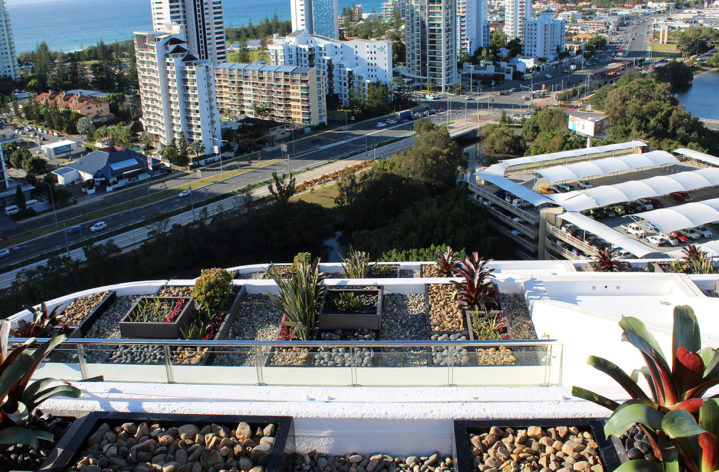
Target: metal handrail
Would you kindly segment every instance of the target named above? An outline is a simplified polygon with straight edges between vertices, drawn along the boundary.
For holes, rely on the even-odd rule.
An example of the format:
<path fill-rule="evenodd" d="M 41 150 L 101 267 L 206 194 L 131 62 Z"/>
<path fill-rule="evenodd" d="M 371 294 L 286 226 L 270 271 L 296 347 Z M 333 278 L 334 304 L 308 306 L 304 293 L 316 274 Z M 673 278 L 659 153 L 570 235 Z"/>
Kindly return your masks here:
<path fill-rule="evenodd" d="M 142 344 L 164 346 L 175 346 L 230 347 L 260 347 L 264 346 L 275 347 L 348 347 L 354 346 L 367 347 L 377 346 L 382 347 L 421 347 L 444 346 L 457 346 L 457 345 L 482 347 L 487 346 L 524 347 L 562 344 L 558 341 L 553 339 L 493 341 L 470 340 L 462 341 L 440 341 L 436 340 L 414 341 L 369 340 L 365 341 L 295 341 L 220 340 L 207 340 L 135 339 L 117 339 L 69 338 L 58 347 L 66 344 L 81 345 L 99 344 L 104 345 L 137 345 Z M 24 342 L 26 338 L 10 338 L 9 343 L 19 343 Z M 48 341 L 48 338 L 36 338 L 39 343 Z"/>

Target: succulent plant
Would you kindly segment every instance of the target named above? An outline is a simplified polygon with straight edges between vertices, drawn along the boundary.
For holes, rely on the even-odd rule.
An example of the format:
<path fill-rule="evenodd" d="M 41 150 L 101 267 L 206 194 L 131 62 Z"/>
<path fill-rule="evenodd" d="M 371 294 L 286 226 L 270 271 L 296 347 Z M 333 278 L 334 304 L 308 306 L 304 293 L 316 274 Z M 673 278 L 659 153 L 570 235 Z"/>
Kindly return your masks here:
<path fill-rule="evenodd" d="M 488 267 L 489 260 L 480 257 L 477 252 L 473 252 L 470 256 L 460 261 L 455 272 L 456 276 L 464 279 L 460 282 L 453 281 L 453 285 L 458 289 L 457 297 L 460 308 L 467 309 L 477 307 L 486 307 L 495 301 L 496 290 L 492 281 L 491 275 L 494 270 Z"/>
<path fill-rule="evenodd" d="M 460 263 L 460 254 L 453 250 L 449 245 L 443 250 L 438 248 L 435 262 L 438 270 L 441 276 L 446 277 L 453 277 Z"/>
<path fill-rule="evenodd" d="M 65 382 L 57 381 L 51 378 L 46 378 L 30 383 L 30 379 L 41 362 L 53 349 L 67 339 L 65 335 L 57 335 L 42 345 L 36 346 L 36 338 L 29 338 L 9 351 L 9 334 L 11 330 L 10 320 L 2 320 L 0 327 L 0 445 L 22 444 L 37 449 L 39 439 L 53 441 L 53 433 L 30 428 L 28 423 L 35 408 L 50 397 L 59 396 L 78 398 L 81 391 Z"/>
<path fill-rule="evenodd" d="M 635 424 L 639 425 L 651 443 L 654 455 L 662 461 L 663 465 L 642 460 L 632 460 L 619 467 L 617 472 L 660 471 L 678 471 L 680 462 L 688 472 L 714 472 L 719 464 L 719 405 L 716 398 L 701 399 L 709 389 L 719 384 L 719 354 L 716 349 L 702 347 L 699 327 L 693 311 L 689 306 L 677 306 L 674 311 L 674 321 L 671 368 L 656 340 L 641 321 L 633 317 L 622 317 L 619 324 L 623 331 L 623 337 L 641 351 L 647 365 L 629 375 L 616 365 L 606 359 L 590 356 L 588 363 L 599 370 L 611 376 L 630 396 L 631 400 L 620 404 L 600 395 L 578 387 L 573 387 L 573 395 L 612 409 L 613 413 L 605 426 L 605 435 L 619 437 Z M 643 391 L 637 383 L 639 372 L 643 375 L 650 388 L 650 395 Z"/>
<path fill-rule="evenodd" d="M 269 294 L 272 304 L 278 309 L 283 311 L 287 317 L 282 323 L 293 328 L 293 336 L 303 340 L 308 340 L 316 325 L 320 308 L 326 295 L 326 287 L 324 283 L 324 276 L 319 269 L 319 257 L 309 265 L 303 261 L 297 264 L 296 272 L 292 272 L 289 278 L 284 277 L 272 264 L 269 271 L 271 277 L 279 287 L 279 295 Z"/>

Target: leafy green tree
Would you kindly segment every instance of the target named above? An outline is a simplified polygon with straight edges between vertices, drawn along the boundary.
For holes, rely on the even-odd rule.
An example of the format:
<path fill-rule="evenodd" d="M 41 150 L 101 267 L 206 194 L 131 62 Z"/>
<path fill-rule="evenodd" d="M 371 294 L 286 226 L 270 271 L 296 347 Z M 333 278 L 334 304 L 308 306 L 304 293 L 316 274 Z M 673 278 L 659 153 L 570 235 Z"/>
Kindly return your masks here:
<path fill-rule="evenodd" d="M 710 66 L 715 67 L 719 67 L 719 54 L 715 54 L 707 61 Z"/>
<path fill-rule="evenodd" d="M 35 156 L 25 161 L 24 169 L 30 174 L 35 175 L 40 174 L 44 172 L 46 167 L 46 161 L 39 157 Z"/>
<path fill-rule="evenodd" d="M 526 144 L 524 140 L 520 135 L 516 135 L 513 129 L 502 125 L 488 125 L 481 128 L 479 132 L 479 136 L 482 140 L 483 149 L 487 154 L 508 155 L 523 155 L 526 149 Z"/>
<path fill-rule="evenodd" d="M 535 140 L 540 133 L 551 131 L 560 131 L 566 129 L 568 120 L 567 116 L 562 109 L 542 108 L 533 112 L 529 119 L 525 121 L 522 127 L 522 137 L 526 140 L 531 141 Z"/>
<path fill-rule="evenodd" d="M 672 90 L 686 87 L 690 85 L 693 79 L 693 73 L 690 67 L 683 62 L 673 61 L 664 66 L 654 69 L 653 75 L 656 80 L 660 82 L 666 82 L 670 84 Z"/>
<path fill-rule="evenodd" d="M 272 174 L 273 181 L 268 186 L 268 190 L 273 197 L 278 200 L 286 203 L 295 192 L 295 177 L 291 175 L 287 181 L 282 177 L 279 177 L 275 171 Z"/>
<path fill-rule="evenodd" d="M 679 35 L 678 46 L 684 57 L 699 54 L 704 54 L 715 45 L 719 42 L 719 29 L 703 26 L 686 29 Z"/>
<path fill-rule="evenodd" d="M 76 126 L 78 133 L 89 136 L 94 132 L 94 125 L 90 119 L 86 117 L 81 117 L 83 118 L 78 119 Z"/>
<path fill-rule="evenodd" d="M 451 139 L 446 127 L 442 126 L 422 132 L 416 136 L 412 147 L 398 157 L 400 173 L 413 180 L 433 187 L 445 189 L 455 185 L 458 172 L 466 167 L 466 159 L 462 149 L 455 141 Z"/>
<path fill-rule="evenodd" d="M 173 164 L 174 164 L 177 159 L 178 154 L 176 148 L 173 146 L 167 146 L 163 149 L 162 153 L 162 157 L 166 160 Z"/>
<path fill-rule="evenodd" d="M 197 140 L 199 141 L 193 141 L 190 145 L 190 152 L 191 152 L 196 156 L 198 156 L 204 153 L 204 145 L 201 141 Z"/>
<path fill-rule="evenodd" d="M 494 50 L 495 52 L 502 48 L 506 48 L 507 44 L 507 37 L 505 33 L 500 29 L 496 29 L 491 32 L 490 41 L 490 49 Z"/>

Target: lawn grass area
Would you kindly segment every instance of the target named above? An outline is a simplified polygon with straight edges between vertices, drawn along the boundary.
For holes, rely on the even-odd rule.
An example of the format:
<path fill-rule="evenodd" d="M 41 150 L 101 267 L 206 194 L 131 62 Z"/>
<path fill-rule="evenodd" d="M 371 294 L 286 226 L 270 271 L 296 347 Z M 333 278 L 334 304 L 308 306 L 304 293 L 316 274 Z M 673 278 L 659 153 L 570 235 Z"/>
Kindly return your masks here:
<path fill-rule="evenodd" d="M 120 204 L 109 207 L 64 221 L 67 228 L 94 220 L 102 219 L 103 217 L 176 196 L 182 191 L 191 187 L 197 190 L 203 187 L 231 177 L 273 164 L 284 159 L 273 159 L 269 160 L 256 161 L 250 166 L 245 167 L 207 177 L 194 180 L 190 183 L 184 184 L 146 196 Z M 27 232 L 2 240 L 2 247 L 8 247 L 55 232 L 63 227 L 62 223 L 57 225 L 50 225 Z"/>
<path fill-rule="evenodd" d="M 268 50 L 251 50 L 253 51 L 248 51 L 249 53 L 250 62 L 261 61 L 266 61 L 269 63 L 270 59 L 270 55 Z M 236 52 L 232 52 L 227 54 L 227 61 L 234 63 L 240 63 L 240 54 Z"/>
<path fill-rule="evenodd" d="M 290 198 L 290 201 L 303 201 L 317 204 L 325 208 L 331 208 L 335 207 L 335 199 L 339 193 L 339 187 L 337 183 L 328 183 L 321 186 L 294 196 Z"/>
<path fill-rule="evenodd" d="M 665 44 L 661 44 L 653 42 L 651 46 L 652 54 L 653 56 L 666 57 L 681 57 L 681 53 L 676 44 L 671 43 Z"/>

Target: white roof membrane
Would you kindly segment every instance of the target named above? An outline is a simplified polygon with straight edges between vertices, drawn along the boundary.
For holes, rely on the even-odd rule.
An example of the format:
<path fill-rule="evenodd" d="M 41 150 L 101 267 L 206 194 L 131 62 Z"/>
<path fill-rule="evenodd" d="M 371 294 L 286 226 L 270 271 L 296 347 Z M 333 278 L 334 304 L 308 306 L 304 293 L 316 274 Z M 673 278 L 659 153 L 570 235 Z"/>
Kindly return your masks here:
<path fill-rule="evenodd" d="M 719 157 L 693 150 L 685 148 L 680 148 L 675 150 L 674 149 L 674 153 L 682 155 L 689 158 L 703 162 L 715 166 L 719 166 Z"/>
<path fill-rule="evenodd" d="M 691 228 L 713 222 L 719 221 L 719 198 L 714 199 L 687 203 L 670 208 L 662 208 L 636 214 L 635 216 L 643 219 L 653 224 L 661 231 L 665 233 Z"/>
<path fill-rule="evenodd" d="M 621 233 L 602 223 L 576 212 L 566 212 L 558 216 L 563 220 L 600 237 L 609 243 L 622 248 L 634 254 L 638 257 L 643 257 L 649 254 L 659 252 L 654 249 L 646 245 L 631 237 Z"/>
<path fill-rule="evenodd" d="M 536 207 L 545 204 L 549 204 L 556 205 L 553 201 L 525 187 L 502 176 L 489 173 L 485 171 L 481 171 L 474 174 L 479 178 L 491 183 L 508 192 L 520 198 L 525 200 Z"/>
<path fill-rule="evenodd" d="M 706 187 L 719 186 L 719 168 L 706 168 L 702 169 L 663 176 L 657 176 L 646 179 L 628 181 L 612 185 L 605 185 L 593 188 L 557 194 L 548 194 L 547 197 L 561 205 L 568 211 L 582 211 L 603 206 L 650 197 L 655 197 L 679 191 L 689 191 Z"/>
<path fill-rule="evenodd" d="M 550 167 L 534 171 L 551 183 L 572 180 L 580 180 L 589 177 L 603 176 L 619 172 L 625 172 L 648 168 L 677 164 L 678 159 L 668 152 L 659 150 L 645 153 L 606 158 L 592 161 L 582 162 L 561 166 Z"/>

